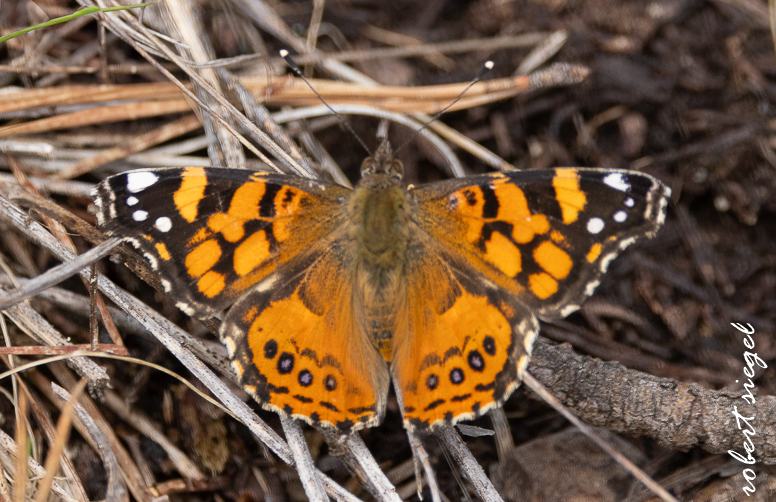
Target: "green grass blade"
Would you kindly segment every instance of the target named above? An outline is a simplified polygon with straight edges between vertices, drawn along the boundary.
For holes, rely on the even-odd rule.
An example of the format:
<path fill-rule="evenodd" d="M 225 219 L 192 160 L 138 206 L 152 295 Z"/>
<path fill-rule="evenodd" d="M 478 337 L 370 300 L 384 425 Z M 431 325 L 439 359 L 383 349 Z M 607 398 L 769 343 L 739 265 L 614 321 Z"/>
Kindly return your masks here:
<path fill-rule="evenodd" d="M 156 3 L 155 1 L 129 6 L 121 6 L 105 8 L 101 8 L 94 6 L 86 7 L 77 11 L 72 14 L 56 18 L 12 33 L 2 37 L 0 37 L 0 43 L 6 42 L 8 40 L 37 29 L 42 28 L 69 21 L 85 15 L 92 14 L 98 12 L 108 12 L 133 9 L 148 6 Z"/>

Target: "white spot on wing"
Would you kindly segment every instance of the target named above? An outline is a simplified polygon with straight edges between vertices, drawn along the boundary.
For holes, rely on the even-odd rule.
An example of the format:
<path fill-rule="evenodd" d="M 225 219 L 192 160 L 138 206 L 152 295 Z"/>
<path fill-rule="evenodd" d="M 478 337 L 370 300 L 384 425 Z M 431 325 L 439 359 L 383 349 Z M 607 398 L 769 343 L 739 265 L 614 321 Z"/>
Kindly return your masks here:
<path fill-rule="evenodd" d="M 665 220 L 666 214 L 666 210 L 669 198 L 671 193 L 670 189 L 666 188 L 665 190 L 664 197 L 660 201 L 658 209 L 658 212 L 656 220 L 658 226 L 662 226 Z"/>
<path fill-rule="evenodd" d="M 160 231 L 166 233 L 171 229 L 172 223 L 169 217 L 159 217 L 155 223 L 155 227 Z"/>
<path fill-rule="evenodd" d="M 99 227 L 103 225 L 104 221 L 103 222 L 104 204 L 102 198 L 96 194 L 96 190 L 92 192 L 95 204 L 98 210 L 96 214 Z"/>
<path fill-rule="evenodd" d="M 179 309 L 185 313 L 190 316 L 194 316 L 195 312 L 193 308 L 192 308 L 187 304 L 183 302 L 179 302 L 175 304 Z"/>
<path fill-rule="evenodd" d="M 127 190 L 132 193 L 137 193 L 147 188 L 157 182 L 159 178 L 156 174 L 148 171 L 136 171 L 127 174 Z"/>
<path fill-rule="evenodd" d="M 634 199 L 630 197 L 629 197 L 625 199 L 624 204 L 625 206 L 630 208 L 634 207 L 635 203 Z"/>
<path fill-rule="evenodd" d="M 523 346 L 529 357 L 532 353 L 533 345 L 538 335 L 538 328 L 536 320 L 532 315 L 531 318 L 521 321 L 518 327 L 518 332 L 524 335 Z"/>
<path fill-rule="evenodd" d="M 172 285 L 171 284 L 168 280 L 164 279 L 161 279 L 161 286 L 162 284 L 164 290 L 169 293 L 172 289 Z"/>
<path fill-rule="evenodd" d="M 619 243 L 619 247 L 622 251 L 623 250 L 632 244 L 636 241 L 636 237 L 630 237 L 625 239 Z"/>
<path fill-rule="evenodd" d="M 628 217 L 628 215 L 626 211 L 621 210 L 616 212 L 613 216 L 614 221 L 618 223 L 622 223 L 626 221 Z"/>
<path fill-rule="evenodd" d="M 561 316 L 565 317 L 578 310 L 579 309 L 579 305 L 574 304 L 570 304 L 563 307 L 560 312 Z"/>
<path fill-rule="evenodd" d="M 600 282 L 599 280 L 595 280 L 590 282 L 586 285 L 585 292 L 585 296 L 590 296 L 594 293 L 595 289 L 599 286 Z"/>
<path fill-rule="evenodd" d="M 601 272 L 604 273 L 607 271 L 610 264 L 614 259 L 616 257 L 616 253 L 611 253 L 605 256 L 604 256 L 601 262 Z"/>
<path fill-rule="evenodd" d="M 224 339 L 222 339 L 222 343 L 225 345 L 230 358 L 234 358 L 233 357 L 236 351 L 236 346 L 232 337 L 224 337 Z"/>
<path fill-rule="evenodd" d="M 136 197 L 132 196 L 131 196 L 127 198 L 126 203 L 128 206 L 132 206 L 136 205 L 139 201 Z"/>
<path fill-rule="evenodd" d="M 149 262 L 153 270 L 158 270 L 158 262 L 156 258 L 156 257 L 149 253 L 143 252 L 144 255 Z"/>
<path fill-rule="evenodd" d="M 132 215 L 133 220 L 138 221 L 136 222 L 141 222 L 147 219 L 148 216 L 148 212 L 143 210 L 136 210 Z"/>
<path fill-rule="evenodd" d="M 605 224 L 602 219 L 597 217 L 589 218 L 587 225 L 587 229 L 589 233 L 595 235 L 601 232 L 604 228 Z"/>
<path fill-rule="evenodd" d="M 629 183 L 625 180 L 622 173 L 612 173 L 607 175 L 603 178 L 603 182 L 607 185 L 617 190 L 624 192 L 630 191 L 631 187 Z"/>

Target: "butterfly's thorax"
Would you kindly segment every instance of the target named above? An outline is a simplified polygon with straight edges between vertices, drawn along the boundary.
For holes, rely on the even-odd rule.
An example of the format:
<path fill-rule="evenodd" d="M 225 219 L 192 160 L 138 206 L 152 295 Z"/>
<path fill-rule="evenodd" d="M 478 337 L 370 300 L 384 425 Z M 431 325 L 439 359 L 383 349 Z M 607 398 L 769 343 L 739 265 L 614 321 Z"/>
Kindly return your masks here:
<path fill-rule="evenodd" d="M 349 206 L 349 218 L 352 224 L 352 235 L 357 245 L 359 261 L 376 271 L 394 269 L 401 264 L 406 248 L 409 218 L 407 192 L 399 186 L 398 180 L 382 175 L 373 175 L 362 180 L 352 196 Z"/>

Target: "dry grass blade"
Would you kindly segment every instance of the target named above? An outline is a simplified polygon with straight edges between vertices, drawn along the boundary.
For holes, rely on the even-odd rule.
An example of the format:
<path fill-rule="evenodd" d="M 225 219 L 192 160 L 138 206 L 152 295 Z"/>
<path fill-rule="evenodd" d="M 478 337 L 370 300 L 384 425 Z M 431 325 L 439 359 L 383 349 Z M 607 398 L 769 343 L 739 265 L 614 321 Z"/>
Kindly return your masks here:
<path fill-rule="evenodd" d="M 143 434 L 157 443 L 165 452 L 176 469 L 186 480 L 197 481 L 203 481 L 207 478 L 194 463 L 161 432 L 162 428 L 140 413 L 131 409 L 126 402 L 110 390 L 105 390 L 105 404 L 115 413 Z"/>
<path fill-rule="evenodd" d="M 453 427 L 443 427 L 438 431 L 438 436 L 456 461 L 467 475 L 469 480 L 473 485 L 479 497 L 486 502 L 503 502 L 503 500 L 478 462 L 474 457 L 471 452 Z"/>
<path fill-rule="evenodd" d="M 527 75 L 546 63 L 547 61 L 559 51 L 568 39 L 568 32 L 565 30 L 558 30 L 549 36 L 541 43 L 534 47 L 528 55 L 523 59 L 515 72 L 515 75 Z"/>
<path fill-rule="evenodd" d="M 190 107 L 184 100 L 148 103 L 134 103 L 90 109 L 36 120 L 21 124 L 0 127 L 0 137 L 6 137 L 14 135 L 32 134 L 51 131 L 109 123 L 125 120 L 135 120 L 189 111 Z"/>
<path fill-rule="evenodd" d="M 202 125 L 199 119 L 193 114 L 131 139 L 127 145 L 106 150 L 92 157 L 80 161 L 69 168 L 61 170 L 52 177 L 55 181 L 69 179 L 82 175 L 110 162 L 123 158 L 137 152 L 146 150 L 150 147 L 170 140 L 200 128 Z"/>
<path fill-rule="evenodd" d="M 421 47 L 425 46 L 422 40 L 414 37 L 383 29 L 373 25 L 366 25 L 362 30 L 363 34 L 372 40 L 392 46 L 406 47 Z M 455 61 L 441 52 L 435 51 L 424 55 L 425 59 L 436 66 L 443 71 L 447 72 L 452 71 L 455 67 Z M 342 52 L 333 56 L 342 62 Z"/>
<path fill-rule="evenodd" d="M 26 283 L 24 288 L 3 292 L 0 296 L 0 310 L 5 310 L 25 300 L 30 298 L 38 293 L 55 285 L 76 274 L 98 260 L 109 255 L 116 246 L 120 244 L 120 239 L 111 238 L 80 255 L 70 262 L 64 263 L 49 270 L 45 273 Z"/>
<path fill-rule="evenodd" d="M 407 430 L 406 434 L 412 450 L 416 484 L 416 492 L 420 498 L 422 486 L 421 479 L 425 480 L 429 488 L 433 502 L 441 502 L 442 498 L 441 492 L 437 483 L 435 474 L 427 453 L 416 434 L 412 430 Z M 426 477 L 421 477 L 421 467 Z"/>
<path fill-rule="evenodd" d="M 93 418 L 89 415 L 84 407 L 76 402 L 73 409 L 84 430 L 88 431 L 86 436 L 94 442 L 101 457 L 107 474 L 107 487 L 105 499 L 109 501 L 129 501 L 128 496 L 117 460 L 114 454 L 115 448 L 112 447 L 102 430 L 98 427 Z M 69 403 L 73 402 L 70 394 L 64 389 L 55 384 L 52 384 L 52 391 L 58 398 L 65 402 Z"/>
<path fill-rule="evenodd" d="M 63 355 L 70 354 L 81 351 L 99 351 L 111 354 L 124 356 L 128 354 L 126 347 L 109 344 L 83 344 L 81 345 L 57 346 L 24 346 L 0 347 L 0 354 L 7 355 L 25 356 L 30 355 Z"/>
<path fill-rule="evenodd" d="M 12 498 L 11 492 L 7 483 L 6 478 L 6 474 L 3 468 L 0 466 L 0 502 L 11 502 Z"/>
<path fill-rule="evenodd" d="M 314 462 L 311 456 L 303 434 L 299 422 L 292 418 L 281 416 L 281 422 L 289 447 L 294 459 L 294 464 L 305 492 L 309 500 L 313 502 L 327 502 L 328 498 L 314 466 Z"/>
<path fill-rule="evenodd" d="M 60 458 L 67 442 L 70 433 L 71 423 L 74 411 L 74 407 L 86 386 L 88 380 L 82 379 L 74 389 L 66 405 L 61 412 L 60 417 L 57 423 L 57 434 L 54 441 L 50 446 L 44 467 L 46 471 L 46 475 L 38 484 L 35 502 L 43 502 L 48 499 L 53 479 L 59 467 Z"/>
<path fill-rule="evenodd" d="M 774 49 L 776 52 L 776 0 L 768 0 L 769 23 Z"/>
<path fill-rule="evenodd" d="M 16 460 L 20 457 L 18 446 L 14 439 L 7 435 L 4 431 L 0 430 L 0 448 L 5 456 L 12 457 Z M 47 473 L 42 466 L 32 458 L 27 457 L 26 459 L 28 472 L 35 478 L 43 478 Z M 65 490 L 55 481 L 52 485 L 52 490 L 59 500 L 71 502 L 73 500 Z M 22 454 L 21 456 L 23 459 L 26 455 Z M 18 472 L 14 468 L 13 473 Z M 7 500 L 13 500 L 10 496 Z"/>
<path fill-rule="evenodd" d="M 43 345 L 71 345 L 66 337 L 41 315 L 27 304 L 18 304 L 6 310 L 5 314 L 24 332 Z M 107 371 L 90 359 L 84 358 L 73 358 L 72 363 L 81 376 L 90 380 L 92 384 L 100 386 L 109 381 Z"/>
<path fill-rule="evenodd" d="M 357 493 L 362 486 L 377 500 L 385 502 L 396 502 L 400 500 L 393 483 L 382 470 L 363 441 L 360 435 L 354 434 L 342 436 L 331 430 L 318 427 L 317 431 L 322 434 L 329 447 L 330 454 L 339 459 L 348 469 L 355 476 L 346 487 Z"/>
<path fill-rule="evenodd" d="M 270 113 L 249 91 L 236 77 L 219 68 L 218 73 L 219 78 L 224 84 L 227 89 L 236 95 L 245 111 L 247 116 L 253 123 L 261 124 L 276 144 L 281 148 L 301 166 L 308 177 L 315 177 L 316 173 L 313 165 L 302 153 L 287 133 L 275 122 Z M 253 136 L 255 141 L 260 142 L 261 138 Z"/>
<path fill-rule="evenodd" d="M 424 128 L 425 124 L 410 119 L 403 115 L 368 106 L 358 105 L 330 105 L 330 107 L 324 106 L 294 109 L 273 114 L 272 118 L 279 123 L 291 122 L 313 117 L 330 115 L 332 111 L 344 115 L 361 115 L 379 118 L 403 125 L 416 132 L 422 137 L 428 140 L 444 158 L 454 176 L 461 177 L 465 175 L 462 165 L 449 146 L 429 130 L 435 128 L 433 123 L 428 128 Z"/>
<path fill-rule="evenodd" d="M 28 180 L 37 190 L 52 194 L 65 195 L 75 197 L 89 197 L 93 184 L 75 181 L 53 181 L 49 178 L 29 177 Z M 11 175 L 0 173 L 0 185 L 16 184 L 15 178 Z"/>
<path fill-rule="evenodd" d="M 55 106 L 69 104 L 84 104 L 113 101 L 163 101 L 181 97 L 181 92 L 174 84 L 164 83 L 125 85 L 111 85 L 99 86 L 79 85 L 64 86 L 48 89 L 32 89 L 16 90 L 0 96 L 0 113 L 5 114 L 19 110 L 34 109 L 38 107 Z"/>
<path fill-rule="evenodd" d="M 384 48 L 359 51 L 352 51 L 333 53 L 320 53 L 310 49 L 306 55 L 302 55 L 296 58 L 299 65 L 312 63 L 325 64 L 330 61 L 345 62 L 373 59 L 382 59 L 396 57 L 404 57 L 425 56 L 437 54 L 450 54 L 480 51 L 493 51 L 501 49 L 533 46 L 541 43 L 553 33 L 541 32 L 532 32 L 519 35 L 488 38 L 482 38 L 475 40 L 466 40 L 420 44 L 395 48 Z"/>
<path fill-rule="evenodd" d="M 232 119 L 264 140 L 263 146 L 273 153 L 276 157 L 283 160 L 293 167 L 299 173 L 303 172 L 293 159 L 273 143 L 264 132 L 259 129 L 242 114 L 215 89 L 194 71 L 163 43 L 159 41 L 149 30 L 132 17 L 127 18 L 133 29 L 141 35 L 154 43 L 154 47 L 179 66 L 192 80 L 198 86 L 212 98 L 226 111 Z M 106 18 L 107 24 L 120 36 L 134 47 L 143 57 L 156 66 L 158 70 L 179 87 L 187 97 L 198 105 L 203 113 L 207 113 L 211 118 L 239 139 L 241 143 L 263 161 L 279 171 L 272 161 L 237 132 L 232 125 L 201 100 L 167 70 L 157 63 L 155 59 L 131 38 L 131 33 L 120 30 L 117 26 L 109 24 L 111 20 Z"/>
<path fill-rule="evenodd" d="M 24 392 L 18 394 L 17 400 L 15 430 L 15 441 L 17 448 L 15 471 L 13 479 L 14 502 L 25 502 L 27 480 L 27 417 L 28 405 L 26 396 Z"/>
<path fill-rule="evenodd" d="M 37 90 L 18 91 L 6 97 L 0 96 L 0 114 L 45 106 L 85 104 L 116 100 L 135 100 L 139 102 L 99 107 L 13 125 L 0 127 L 0 137 L 36 133 L 67 128 L 128 120 L 135 120 L 189 111 L 191 106 L 180 96 L 180 89 L 171 84 L 142 84 L 137 85 L 64 88 L 44 95 Z M 310 79 L 311 84 L 329 104 L 362 104 L 398 112 L 417 112 L 434 113 L 449 104 L 468 84 L 464 83 L 419 87 L 408 87 L 352 84 L 315 79 Z M 462 110 L 527 93 L 541 87 L 569 85 L 579 81 L 578 75 L 585 73 L 584 67 L 566 65 L 567 68 L 578 68 L 566 78 L 542 79 L 526 76 L 488 80 L 474 85 L 450 111 Z M 244 77 L 239 80 L 260 103 L 301 106 L 319 105 L 320 101 L 299 79 L 292 79 L 279 84 L 268 84 L 266 79 Z M 537 75 L 544 75 L 549 70 L 544 70 Z"/>
<path fill-rule="evenodd" d="M 240 144 L 240 138 L 232 134 L 222 121 L 216 119 L 224 116 L 230 126 L 235 122 L 229 117 L 228 110 L 220 103 L 224 96 L 222 85 L 215 70 L 210 68 L 193 68 L 187 64 L 181 66 L 191 75 L 196 74 L 211 87 L 203 87 L 199 81 L 194 80 L 194 89 L 198 97 L 212 110 L 206 114 L 200 107 L 199 117 L 209 138 L 208 155 L 213 166 L 228 166 L 244 169 L 246 165 L 246 159 Z M 178 51 L 186 60 L 196 64 L 208 63 L 216 56 L 210 40 L 205 33 L 201 17 L 195 4 L 184 0 L 169 0 L 159 9 L 168 35 L 181 43 Z"/>
<path fill-rule="evenodd" d="M 65 86 L 43 91 L 39 89 L 16 90 L 0 96 L 0 113 L 5 114 L 23 110 L 66 105 L 83 105 L 103 102 L 130 101 L 164 107 L 174 110 L 186 110 L 183 93 L 177 85 L 166 83 L 147 84 L 83 86 Z M 392 101 L 401 109 L 410 109 L 415 106 L 431 107 L 435 104 L 447 105 L 465 87 L 467 83 L 415 87 L 353 84 L 320 79 L 310 79 L 311 84 L 328 103 L 363 101 L 372 104 L 382 100 L 385 109 L 392 109 Z M 271 103 L 277 105 L 319 104 L 318 98 L 300 79 L 284 78 L 276 83 L 264 77 L 243 76 L 238 79 L 261 103 Z M 518 93 L 530 90 L 525 76 L 490 80 L 472 88 L 468 94 L 469 98 L 481 98 L 491 93 L 510 91 Z M 120 112 L 121 108 L 111 108 Z M 435 100 L 431 104 L 426 100 Z"/>

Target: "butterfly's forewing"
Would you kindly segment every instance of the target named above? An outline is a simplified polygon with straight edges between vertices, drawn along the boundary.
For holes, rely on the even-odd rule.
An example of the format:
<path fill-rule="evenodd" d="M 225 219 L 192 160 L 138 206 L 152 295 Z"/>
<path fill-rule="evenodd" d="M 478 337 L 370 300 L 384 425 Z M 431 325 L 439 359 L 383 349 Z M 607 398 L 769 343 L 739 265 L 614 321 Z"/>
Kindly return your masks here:
<path fill-rule="evenodd" d="M 133 170 L 108 178 L 97 186 L 94 191 L 98 222 L 108 234 L 129 238 L 144 254 L 158 273 L 166 290 L 173 291 L 179 307 L 190 314 L 205 318 L 226 307 L 254 284 L 289 260 L 313 242 L 328 234 L 343 221 L 342 205 L 350 191 L 334 185 L 296 177 L 231 169 L 197 168 Z"/>
<path fill-rule="evenodd" d="M 484 279 L 460 257 L 445 250 L 444 246 L 420 232 L 414 232 L 408 248 L 407 271 L 407 306 L 404 312 L 399 313 L 391 369 L 401 393 L 405 425 L 409 428 L 422 430 L 435 425 L 448 424 L 477 417 L 503 402 L 517 386 L 529 359 L 531 346 L 538 332 L 538 322 L 528 308 L 498 286 Z"/>
<path fill-rule="evenodd" d="M 424 231 L 466 260 L 485 277 L 513 295 L 542 319 L 549 320 L 563 317 L 576 310 L 584 299 L 593 293 L 610 262 L 626 247 L 638 239 L 653 236 L 663 223 L 670 190 L 654 177 L 632 171 L 608 169 L 559 168 L 506 174 L 497 173 L 425 185 L 410 191 L 418 205 L 412 219 Z"/>
<path fill-rule="evenodd" d="M 360 333 L 354 313 L 351 265 L 353 258 L 346 239 L 333 236 L 314 243 L 309 249 L 263 280 L 231 308 L 222 325 L 221 338 L 229 352 L 244 388 L 266 408 L 302 419 L 312 424 L 334 427 L 344 434 L 378 424 L 383 414 L 390 379 L 386 363 L 367 337 Z"/>

